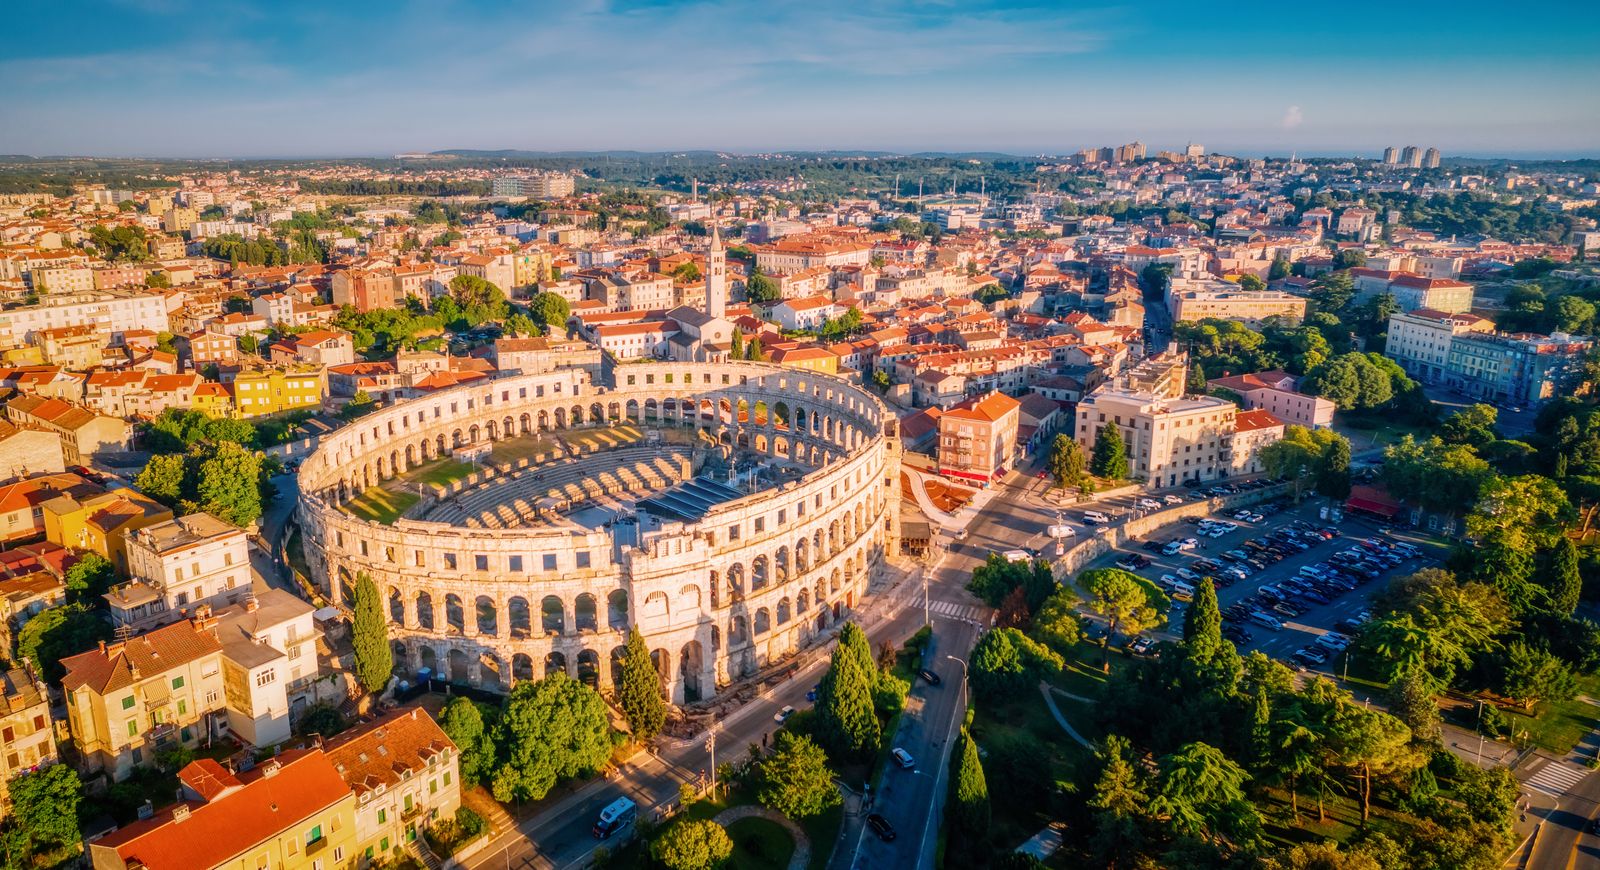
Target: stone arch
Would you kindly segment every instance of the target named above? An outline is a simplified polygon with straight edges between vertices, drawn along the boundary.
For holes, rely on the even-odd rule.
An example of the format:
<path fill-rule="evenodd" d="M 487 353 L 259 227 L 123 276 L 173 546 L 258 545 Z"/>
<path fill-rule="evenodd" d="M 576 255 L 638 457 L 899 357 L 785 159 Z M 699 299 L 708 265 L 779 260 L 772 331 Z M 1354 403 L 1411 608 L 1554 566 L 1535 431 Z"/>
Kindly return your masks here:
<path fill-rule="evenodd" d="M 670 619 L 671 608 L 669 600 L 665 592 L 657 591 L 648 594 L 644 599 L 641 610 L 641 620 L 660 620 L 664 622 Z"/>
<path fill-rule="evenodd" d="M 389 590 L 388 600 L 390 620 L 397 626 L 405 627 L 405 620 L 404 603 L 399 589 L 391 586 Z"/>
<path fill-rule="evenodd" d="M 841 572 L 839 568 L 834 568 L 830 575 L 829 581 L 829 593 L 837 593 L 841 587 Z"/>
<path fill-rule="evenodd" d="M 465 615 L 464 608 L 461 598 L 453 593 L 448 593 L 445 599 L 446 630 L 452 633 L 461 634 L 465 633 Z"/>
<path fill-rule="evenodd" d="M 419 648 L 417 657 L 419 668 L 419 675 L 424 670 L 433 677 L 443 677 L 444 675 L 440 673 L 439 664 L 435 650 L 431 646 L 423 645 Z"/>
<path fill-rule="evenodd" d="M 758 591 L 765 588 L 768 584 L 770 575 L 768 558 L 763 554 L 754 558 L 751 564 L 751 592 Z"/>
<path fill-rule="evenodd" d="M 471 680 L 470 671 L 470 659 L 463 650 L 456 648 L 451 648 L 447 656 L 449 674 L 448 679 L 452 682 L 460 684 L 469 684 Z"/>
<path fill-rule="evenodd" d="M 553 650 L 547 654 L 545 660 L 544 675 L 547 677 L 557 672 L 565 673 L 567 670 L 567 664 L 565 655 L 559 651 Z"/>
<path fill-rule="evenodd" d="M 486 654 L 479 657 L 479 679 L 477 684 L 479 688 L 489 691 L 501 691 L 508 682 L 502 674 L 504 666 L 500 658 L 492 654 Z"/>
<path fill-rule="evenodd" d="M 746 617 L 742 614 L 735 614 L 730 622 L 729 637 L 730 646 L 742 644 L 749 640 L 749 635 Z"/>
<path fill-rule="evenodd" d="M 611 682 L 613 686 L 620 686 L 623 680 L 623 669 L 627 654 L 625 646 L 617 646 L 612 649 L 610 655 Z"/>
<path fill-rule="evenodd" d="M 704 671 L 704 654 L 699 640 L 690 640 L 682 647 L 679 657 L 678 678 L 682 687 L 684 703 L 693 703 L 703 699 L 703 688 L 701 684 L 701 676 Z"/>
<path fill-rule="evenodd" d="M 629 626 L 629 611 L 628 594 L 625 590 L 617 589 L 607 595 L 608 627 L 614 630 L 625 631 Z"/>
<path fill-rule="evenodd" d="M 731 564 L 727 571 L 728 586 L 730 591 L 730 600 L 736 602 L 741 600 L 744 596 L 746 587 L 745 580 L 745 573 L 743 565 L 739 563 Z"/>
<path fill-rule="evenodd" d="M 531 636 L 531 611 L 527 598 L 520 596 L 513 596 L 507 600 L 508 619 L 510 636 L 516 638 L 525 638 Z"/>
<path fill-rule="evenodd" d="M 639 401 L 636 399 L 629 398 L 624 407 L 626 420 L 636 422 L 642 422 L 642 418 Z"/>
<path fill-rule="evenodd" d="M 836 556 L 840 548 L 839 521 L 836 519 L 829 523 L 827 530 L 827 543 L 828 547 L 827 552 L 829 557 Z"/>
<path fill-rule="evenodd" d="M 795 560 L 797 572 L 804 572 L 810 569 L 810 564 L 809 553 L 810 549 L 807 537 L 803 536 L 796 542 L 795 549 Z"/>
<path fill-rule="evenodd" d="M 790 598 L 784 597 L 779 602 L 776 611 L 776 618 L 778 626 L 788 623 L 792 617 L 792 608 Z"/>
<path fill-rule="evenodd" d="M 666 649 L 658 648 L 651 650 L 649 654 L 658 676 L 659 683 L 665 683 L 669 676 L 672 663 L 672 658 Z"/>
<path fill-rule="evenodd" d="M 597 603 L 594 594 L 584 593 L 577 596 L 574 602 L 574 618 L 576 631 L 598 631 Z"/>
<path fill-rule="evenodd" d="M 600 661 L 598 652 L 594 650 L 585 648 L 578 653 L 576 660 L 578 680 L 593 688 L 598 690 L 600 679 Z"/>
<path fill-rule="evenodd" d="M 588 421 L 594 424 L 604 423 L 607 418 L 605 409 L 598 401 L 590 404 Z"/>
<path fill-rule="evenodd" d="M 554 410 L 555 429 L 561 430 L 567 428 L 567 412 L 565 408 L 559 407 Z M 541 411 L 541 420 L 545 412 Z"/>
<path fill-rule="evenodd" d="M 341 565 L 337 570 L 337 580 L 338 586 L 337 591 L 341 602 L 353 606 L 355 598 L 354 590 L 355 579 L 347 568 Z"/>
<path fill-rule="evenodd" d="M 773 561 L 776 572 L 776 578 L 778 583 L 784 583 L 788 581 L 790 577 L 790 566 L 789 549 L 787 545 L 778 547 Z"/>
<path fill-rule="evenodd" d="M 613 401 L 607 404 L 606 419 L 612 422 L 618 422 L 621 418 L 621 407 L 618 402 Z"/>
<path fill-rule="evenodd" d="M 754 633 L 758 636 L 768 633 L 771 629 L 771 612 L 766 608 L 761 608 L 756 611 L 754 619 Z"/>
<path fill-rule="evenodd" d="M 532 416 L 527 412 L 523 412 L 519 417 L 519 433 L 524 435 L 529 434 L 532 427 Z M 544 425 L 545 412 L 540 411 L 540 426 Z"/>
<path fill-rule="evenodd" d="M 423 591 L 418 593 L 415 599 L 415 608 L 417 627 L 426 630 L 431 631 L 436 628 L 435 624 L 434 607 L 432 597 L 429 592 Z"/>
<path fill-rule="evenodd" d="M 476 626 L 478 633 L 492 636 L 498 634 L 499 620 L 495 601 L 487 596 L 480 595 L 475 600 L 475 614 Z"/>
<path fill-rule="evenodd" d="M 661 414 L 661 410 L 660 406 L 655 398 L 647 398 L 643 404 L 643 411 L 642 422 L 657 422 L 660 418 Z"/>
<path fill-rule="evenodd" d="M 532 657 L 523 653 L 515 653 L 512 658 L 511 674 L 513 681 L 530 681 L 536 679 Z"/>
<path fill-rule="evenodd" d="M 698 585 L 692 584 L 686 584 L 679 590 L 679 603 L 678 608 L 680 612 L 688 614 L 698 613 L 701 608 L 701 591 Z"/>
<path fill-rule="evenodd" d="M 808 588 L 802 587 L 799 591 L 796 600 L 796 613 L 804 613 L 809 609 L 810 601 L 810 594 Z"/>
<path fill-rule="evenodd" d="M 550 595 L 543 598 L 541 604 L 541 623 L 542 631 L 547 634 L 563 634 L 566 630 L 566 620 L 564 604 L 558 596 Z"/>

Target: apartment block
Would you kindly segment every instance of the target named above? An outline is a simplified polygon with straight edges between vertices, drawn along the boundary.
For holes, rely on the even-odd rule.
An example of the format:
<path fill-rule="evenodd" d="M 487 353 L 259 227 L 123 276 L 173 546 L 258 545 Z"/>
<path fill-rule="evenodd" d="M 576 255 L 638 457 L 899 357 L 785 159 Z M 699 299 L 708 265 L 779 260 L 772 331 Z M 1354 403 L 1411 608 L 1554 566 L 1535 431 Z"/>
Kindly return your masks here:
<path fill-rule="evenodd" d="M 1442 383 L 1448 368 L 1451 343 L 1456 337 L 1475 333 L 1490 333 L 1494 331 L 1493 322 L 1469 313 L 1455 313 L 1426 308 L 1422 308 L 1407 312 L 1397 312 L 1389 317 L 1384 355 L 1394 360 L 1415 380 L 1431 384 Z"/>
<path fill-rule="evenodd" d="M 994 392 L 955 404 L 939 417 L 939 474 L 987 485 L 1000 478 L 1014 466 L 1018 455 L 1017 435 L 1020 422 L 1020 402 L 1002 393 Z"/>
<path fill-rule="evenodd" d="M 459 751 L 427 712 L 410 706 L 348 730 L 330 739 L 322 748 L 356 798 L 356 838 L 364 860 L 377 860 L 419 837 L 424 829 L 440 820 L 452 818 L 460 805 Z"/>
<path fill-rule="evenodd" d="M 242 601 L 250 592 L 252 577 L 245 531 L 202 511 L 131 531 L 127 535 L 128 570 L 134 579 L 105 593 L 115 625 L 145 628 L 182 618 L 186 611 L 202 604 L 221 606 Z"/>
<path fill-rule="evenodd" d="M 37 681 L 23 668 L 14 668 L 0 674 L 0 690 L 4 690 L 0 710 L 0 819 L 9 814 L 10 802 L 7 788 L 12 779 L 35 771 L 58 761 L 47 690 L 44 684 Z"/>

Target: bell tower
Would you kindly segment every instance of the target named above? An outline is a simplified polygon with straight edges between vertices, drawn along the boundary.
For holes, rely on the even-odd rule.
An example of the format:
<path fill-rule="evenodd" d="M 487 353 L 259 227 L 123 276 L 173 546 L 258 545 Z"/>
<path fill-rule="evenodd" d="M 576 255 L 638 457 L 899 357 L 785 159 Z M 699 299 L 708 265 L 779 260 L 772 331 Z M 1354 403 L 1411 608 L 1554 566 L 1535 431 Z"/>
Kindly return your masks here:
<path fill-rule="evenodd" d="M 727 287 L 726 264 L 726 256 L 717 224 L 713 222 L 711 244 L 706 257 L 707 266 L 705 277 L 706 312 L 709 317 L 721 319 L 725 317 Z"/>

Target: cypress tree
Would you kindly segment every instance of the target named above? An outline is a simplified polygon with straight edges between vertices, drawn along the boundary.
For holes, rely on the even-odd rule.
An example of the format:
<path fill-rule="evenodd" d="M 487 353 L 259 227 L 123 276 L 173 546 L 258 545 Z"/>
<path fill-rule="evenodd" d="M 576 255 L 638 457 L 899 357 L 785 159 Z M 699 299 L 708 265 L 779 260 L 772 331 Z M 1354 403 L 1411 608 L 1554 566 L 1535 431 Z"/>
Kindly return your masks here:
<path fill-rule="evenodd" d="M 1187 655 L 1192 660 L 1201 661 L 1210 660 L 1221 646 L 1221 620 L 1218 601 L 1213 582 L 1210 578 L 1204 578 L 1196 589 L 1193 602 L 1186 615 L 1183 630 L 1183 638 Z"/>
<path fill-rule="evenodd" d="M 370 693 L 380 692 L 387 683 L 393 670 L 393 657 L 388 638 L 388 627 L 382 609 L 376 585 L 367 573 L 361 572 L 357 577 L 354 593 L 352 627 L 352 644 L 354 649 L 355 671 L 358 681 Z"/>
<path fill-rule="evenodd" d="M 955 768 L 950 785 L 950 795 L 947 804 L 947 822 L 950 833 L 949 842 L 973 857 L 986 854 L 991 822 L 991 809 L 986 780 L 976 744 L 964 727 L 958 746 L 954 748 L 952 762 Z"/>
<path fill-rule="evenodd" d="M 866 758 L 877 752 L 881 742 L 881 729 L 873 705 L 873 675 L 863 670 L 857 653 L 842 641 L 833 652 L 829 669 L 821 681 L 816 707 L 818 719 L 818 735 L 832 758 Z"/>
<path fill-rule="evenodd" d="M 665 722 L 666 710 L 659 674 L 638 627 L 634 626 L 630 631 L 624 650 L 621 679 L 617 689 L 618 701 L 636 739 L 647 740 L 659 734 Z"/>
<path fill-rule="evenodd" d="M 1091 469 L 1094 474 L 1104 479 L 1119 480 L 1127 477 L 1129 469 L 1126 453 L 1126 445 L 1119 429 L 1114 425 L 1104 425 L 1097 435 L 1092 454 Z"/>
<path fill-rule="evenodd" d="M 1562 534 L 1552 553 L 1548 575 L 1550 587 L 1551 609 L 1558 614 L 1568 617 L 1574 613 L 1580 598 L 1582 583 L 1576 547 L 1571 539 Z"/>
<path fill-rule="evenodd" d="M 744 359 L 745 351 L 743 334 L 741 329 L 735 328 L 732 334 L 730 358 L 734 360 L 740 360 Z"/>
<path fill-rule="evenodd" d="M 848 650 L 863 672 L 873 677 L 872 683 L 875 683 L 878 669 L 872 655 L 870 644 L 863 629 L 853 621 L 845 624 L 841 629 L 839 636 L 839 646 Z"/>

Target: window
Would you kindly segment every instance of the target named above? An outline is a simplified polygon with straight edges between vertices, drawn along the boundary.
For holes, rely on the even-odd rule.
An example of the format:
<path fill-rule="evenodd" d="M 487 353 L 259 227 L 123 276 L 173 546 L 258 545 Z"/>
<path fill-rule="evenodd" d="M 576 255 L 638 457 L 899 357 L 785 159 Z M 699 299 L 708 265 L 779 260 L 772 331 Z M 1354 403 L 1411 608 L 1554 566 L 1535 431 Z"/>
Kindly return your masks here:
<path fill-rule="evenodd" d="M 446 771 L 443 776 L 443 782 L 445 786 L 449 786 L 451 783 L 451 776 L 450 772 Z"/>
<path fill-rule="evenodd" d="M 450 570 L 455 570 L 457 567 L 457 561 L 456 554 L 452 553 L 444 553 L 444 557 L 446 568 Z"/>
<path fill-rule="evenodd" d="M 172 679 L 172 689 L 177 690 L 183 688 L 186 679 L 182 676 L 179 676 Z"/>
<path fill-rule="evenodd" d="M 138 733 L 138 724 L 137 720 L 130 720 L 126 723 L 127 727 L 127 733 L 129 737 L 136 737 Z"/>
<path fill-rule="evenodd" d="M 379 824 L 385 824 L 387 819 L 386 809 L 380 808 L 377 814 L 377 820 Z M 384 850 L 387 850 L 386 845 Z"/>
<path fill-rule="evenodd" d="M 523 569 L 523 557 L 520 555 L 513 555 L 509 557 L 509 570 L 512 572 L 521 572 Z"/>
<path fill-rule="evenodd" d="M 135 698 L 131 696 L 123 698 L 122 703 L 122 709 L 125 710 L 132 709 L 135 704 Z"/>
<path fill-rule="evenodd" d="M 475 554 L 474 561 L 476 570 L 482 572 L 489 570 L 489 562 L 487 554 Z"/>
<path fill-rule="evenodd" d="M 582 569 L 591 567 L 590 554 L 588 551 L 580 551 L 576 553 L 576 567 Z"/>
<path fill-rule="evenodd" d="M 333 862 L 337 865 L 343 861 L 343 846 L 335 847 L 333 854 Z"/>
<path fill-rule="evenodd" d="M 180 716 L 187 715 L 187 702 L 183 699 L 179 699 L 177 703 L 177 711 Z"/>
<path fill-rule="evenodd" d="M 555 571 L 557 568 L 557 556 L 554 554 L 544 554 L 542 557 L 542 566 L 544 571 Z"/>
<path fill-rule="evenodd" d="M 205 701 L 208 707 L 214 705 L 218 699 L 218 693 L 215 690 L 206 692 Z"/>
<path fill-rule="evenodd" d="M 322 827 L 319 823 L 306 832 L 306 843 L 308 846 L 322 839 Z"/>
<path fill-rule="evenodd" d="M 275 669 L 269 668 L 259 673 L 256 678 L 256 685 L 261 688 L 276 681 Z"/>

